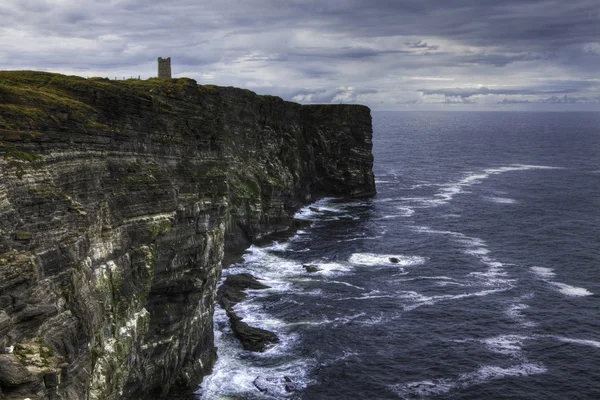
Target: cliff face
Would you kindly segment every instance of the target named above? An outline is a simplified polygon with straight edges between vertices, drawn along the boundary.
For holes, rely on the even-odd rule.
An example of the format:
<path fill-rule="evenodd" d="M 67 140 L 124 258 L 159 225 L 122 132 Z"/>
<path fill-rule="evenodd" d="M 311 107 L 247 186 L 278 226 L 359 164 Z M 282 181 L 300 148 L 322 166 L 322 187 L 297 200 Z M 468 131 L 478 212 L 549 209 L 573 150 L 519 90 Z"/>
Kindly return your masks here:
<path fill-rule="evenodd" d="M 0 321 L 0 398 L 101 399 L 136 398 L 166 395 L 173 386 L 193 387 L 210 369 L 215 359 L 212 316 L 224 252 L 239 249 L 264 235 L 290 228 L 296 208 L 322 195 L 361 196 L 375 194 L 371 149 L 371 119 L 368 107 L 359 106 L 304 106 L 238 89 L 198 85 L 192 80 L 107 81 L 33 72 L 0 72 Z"/>

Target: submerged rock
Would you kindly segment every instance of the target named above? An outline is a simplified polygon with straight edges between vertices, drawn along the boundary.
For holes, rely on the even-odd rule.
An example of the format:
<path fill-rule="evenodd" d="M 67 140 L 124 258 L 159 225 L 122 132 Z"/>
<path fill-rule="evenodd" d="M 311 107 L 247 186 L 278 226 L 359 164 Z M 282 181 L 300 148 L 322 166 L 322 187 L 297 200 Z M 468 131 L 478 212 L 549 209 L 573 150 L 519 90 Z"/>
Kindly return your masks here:
<path fill-rule="evenodd" d="M 282 377 L 269 377 L 259 376 L 253 381 L 254 385 L 257 389 L 263 393 L 267 393 L 273 395 L 273 396 L 284 395 L 287 393 L 293 392 L 298 390 L 296 383 L 290 378 L 286 376 Z"/>
<path fill-rule="evenodd" d="M 322 270 L 315 265 L 303 265 L 303 267 L 306 271 L 306 272 L 310 273 L 314 273 L 319 271 Z"/>
<path fill-rule="evenodd" d="M 399 263 L 399 259 L 395 257 L 390 257 L 389 260 L 392 263 Z"/>

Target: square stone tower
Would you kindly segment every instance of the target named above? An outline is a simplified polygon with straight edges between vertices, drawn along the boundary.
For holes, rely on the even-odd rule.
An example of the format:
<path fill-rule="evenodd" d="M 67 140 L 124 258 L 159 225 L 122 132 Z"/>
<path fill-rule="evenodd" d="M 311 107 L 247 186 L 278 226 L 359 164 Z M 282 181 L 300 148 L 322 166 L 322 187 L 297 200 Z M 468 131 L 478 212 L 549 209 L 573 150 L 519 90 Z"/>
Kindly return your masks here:
<path fill-rule="evenodd" d="M 171 58 L 169 57 L 165 59 L 164 59 L 160 57 L 158 59 L 158 78 L 163 79 L 171 79 Z"/>

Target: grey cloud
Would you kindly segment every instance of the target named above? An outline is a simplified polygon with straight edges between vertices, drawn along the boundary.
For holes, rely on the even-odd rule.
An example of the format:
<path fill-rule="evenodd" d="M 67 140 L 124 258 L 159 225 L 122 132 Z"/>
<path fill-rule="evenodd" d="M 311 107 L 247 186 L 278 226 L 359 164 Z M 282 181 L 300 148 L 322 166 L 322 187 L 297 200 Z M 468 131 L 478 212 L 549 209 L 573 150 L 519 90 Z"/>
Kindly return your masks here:
<path fill-rule="evenodd" d="M 478 88 L 451 88 L 429 89 L 418 89 L 425 95 L 443 95 L 449 97 L 469 98 L 474 96 L 483 95 L 538 95 L 561 94 L 567 92 L 573 92 L 573 89 L 555 90 L 524 89 L 520 88 L 509 89 L 509 88 L 492 89 L 485 87 Z"/>
<path fill-rule="evenodd" d="M 430 46 L 425 42 L 421 40 L 418 41 L 414 42 L 407 42 L 407 46 L 414 49 L 436 50 L 440 47 L 435 45 Z"/>
<path fill-rule="evenodd" d="M 562 104 L 600 104 L 600 97 L 591 98 L 587 97 L 573 97 L 566 95 L 560 97 L 558 96 L 552 96 L 552 97 L 533 100 L 529 100 L 509 99 L 505 98 L 497 104 Z"/>
<path fill-rule="evenodd" d="M 568 2 L 551 2 L 547 0 L 334 0 L 260 0 L 236 1 L 176 0 L 168 2 L 153 0 L 134 0 L 59 2 L 44 0 L 4 0 L 0 6 L 0 56 L 6 69 L 48 69 L 85 75 L 92 73 L 108 76 L 127 74 L 149 77 L 155 74 L 155 59 L 159 56 L 172 56 L 175 75 L 179 71 L 199 80 L 210 79 L 211 83 L 252 87 L 264 93 L 280 94 L 287 99 L 308 99 L 319 102 L 358 101 L 370 104 L 412 104 L 431 102 L 471 103 L 480 101 L 479 95 L 507 95 L 507 101 L 539 101 L 543 99 L 595 99 L 600 96 L 598 82 L 586 82 L 585 78 L 596 77 L 600 58 L 600 17 L 597 0 L 575 0 Z M 411 76 L 450 77 L 459 88 L 437 88 L 436 81 L 416 82 Z M 534 87 L 530 78 L 550 78 Z M 567 78 L 552 81 L 553 73 Z M 481 84 L 480 89 L 460 89 Z M 500 84 L 511 86 L 503 89 L 494 86 Z"/>

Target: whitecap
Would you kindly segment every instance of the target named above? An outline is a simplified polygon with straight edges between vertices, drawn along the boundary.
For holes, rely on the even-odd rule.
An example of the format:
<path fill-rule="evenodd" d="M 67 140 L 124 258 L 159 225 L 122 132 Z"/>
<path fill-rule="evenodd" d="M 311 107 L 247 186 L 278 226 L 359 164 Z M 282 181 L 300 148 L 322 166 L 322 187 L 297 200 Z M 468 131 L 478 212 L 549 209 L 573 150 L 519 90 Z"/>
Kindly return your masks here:
<path fill-rule="evenodd" d="M 338 213 L 343 212 L 337 208 L 329 205 L 330 201 L 337 200 L 334 198 L 325 198 L 302 208 L 295 213 L 294 218 L 301 220 L 313 220 L 318 219 L 323 216 L 325 211 L 333 213 Z"/>
<path fill-rule="evenodd" d="M 377 236 L 374 236 L 370 237 L 362 236 L 346 239 L 337 240 L 338 243 L 345 242 L 350 242 L 362 240 L 377 240 L 383 238 L 382 234 Z"/>
<path fill-rule="evenodd" d="M 538 276 L 545 279 L 550 279 L 555 277 L 555 272 L 554 274 L 553 269 L 544 267 L 531 267 L 531 271 Z"/>
<path fill-rule="evenodd" d="M 474 297 L 481 297 L 510 290 L 513 286 L 506 285 L 506 287 L 494 289 L 483 290 L 475 292 L 458 294 L 456 295 L 448 295 L 426 296 L 420 294 L 416 292 L 402 292 L 399 296 L 413 301 L 413 304 L 407 304 L 402 307 L 406 311 L 411 311 L 425 305 L 433 305 L 441 301 L 448 301 L 457 300 Z"/>
<path fill-rule="evenodd" d="M 579 297 L 592 295 L 593 293 L 588 290 L 584 288 L 572 286 L 570 285 L 552 280 L 556 275 L 551 268 L 541 267 L 530 267 L 531 271 L 540 278 L 561 293 L 568 296 L 575 297 Z"/>
<path fill-rule="evenodd" d="M 447 379 L 443 379 L 427 380 L 402 384 L 394 385 L 390 387 L 399 397 L 406 399 L 410 399 L 443 394 L 456 389 L 463 389 L 473 385 L 485 383 L 495 379 L 518 376 L 527 376 L 537 374 L 541 374 L 547 372 L 547 368 L 541 363 L 532 363 L 526 362 L 521 364 L 508 367 L 493 366 L 495 365 L 484 366 L 473 372 L 462 374 L 457 380 Z"/>
<path fill-rule="evenodd" d="M 530 307 L 528 305 L 521 303 L 516 303 L 511 305 L 506 309 L 505 313 L 508 317 L 526 327 L 532 327 L 536 325 L 533 321 L 527 321 L 525 316 L 522 313 L 522 311 L 527 309 Z"/>
<path fill-rule="evenodd" d="M 558 291 L 565 295 L 570 296 L 576 297 L 587 296 L 594 294 L 588 290 L 584 288 L 578 287 L 573 286 L 558 282 L 548 282 L 553 286 L 558 289 Z"/>
<path fill-rule="evenodd" d="M 404 216 L 403 215 L 395 214 L 391 215 L 386 215 L 382 217 L 374 219 L 375 220 L 382 220 L 395 219 L 399 218 Z"/>
<path fill-rule="evenodd" d="M 444 276 L 417 276 L 415 277 L 409 278 L 399 279 L 396 281 L 402 282 L 406 282 L 420 280 L 453 280 L 455 279 L 450 277 Z"/>
<path fill-rule="evenodd" d="M 351 284 L 347 282 L 332 280 L 330 280 L 324 281 L 328 283 L 338 284 L 354 288 L 361 290 L 366 290 L 365 288 Z"/>
<path fill-rule="evenodd" d="M 355 265 L 372 266 L 414 266 L 422 264 L 425 262 L 425 258 L 417 256 L 407 256 L 390 254 L 384 255 L 385 254 L 363 253 L 354 253 L 349 257 L 349 262 Z M 396 259 L 398 262 L 392 262 L 391 259 Z"/>
<path fill-rule="evenodd" d="M 402 212 L 401 213 L 400 216 L 404 217 L 408 217 L 413 215 L 415 211 L 413 208 L 404 206 L 400 206 L 402 207 L 398 207 L 398 210 Z"/>
<path fill-rule="evenodd" d="M 583 345 L 598 348 L 600 348 L 600 341 L 581 339 L 577 339 L 559 336 L 547 336 L 565 343 L 569 343 Z"/>
<path fill-rule="evenodd" d="M 401 399 L 414 399 L 437 395 L 443 394 L 448 392 L 455 388 L 456 384 L 448 380 L 438 379 L 433 380 L 426 380 L 390 386 L 391 390 L 397 394 Z"/>
<path fill-rule="evenodd" d="M 338 299 L 334 299 L 334 301 L 338 301 L 357 300 L 369 300 L 373 299 L 390 298 L 396 298 L 396 296 L 392 295 L 364 295 L 362 296 L 346 297 Z"/>
<path fill-rule="evenodd" d="M 317 271 L 311 273 L 305 272 L 308 274 L 315 275 L 313 274 L 324 275 L 339 275 L 349 271 L 352 268 L 346 264 L 337 263 L 333 262 L 329 262 L 321 263 L 317 262 L 315 263 L 306 263 L 317 267 Z"/>
<path fill-rule="evenodd" d="M 502 335 L 496 337 L 485 339 L 481 341 L 490 351 L 500 354 L 507 355 L 518 358 L 522 357 L 522 352 L 523 342 L 526 340 L 534 339 L 531 337 L 516 335 Z"/>
<path fill-rule="evenodd" d="M 516 200 L 510 198 L 500 197 L 495 197 L 491 196 L 489 197 L 485 197 L 485 199 L 491 202 L 498 204 L 515 204 L 516 202 Z"/>
<path fill-rule="evenodd" d="M 473 372 L 461 375 L 459 379 L 459 383 L 460 387 L 467 387 L 476 384 L 484 383 L 494 379 L 519 376 L 526 376 L 545 373 L 547 372 L 547 368 L 542 363 L 531 363 L 528 362 L 506 368 L 492 365 L 483 367 Z"/>
<path fill-rule="evenodd" d="M 272 245 L 268 247 L 265 247 L 265 250 L 267 250 L 275 252 L 281 252 L 288 251 L 289 245 L 290 247 L 290 241 L 281 243 L 276 241 L 274 241 Z"/>

